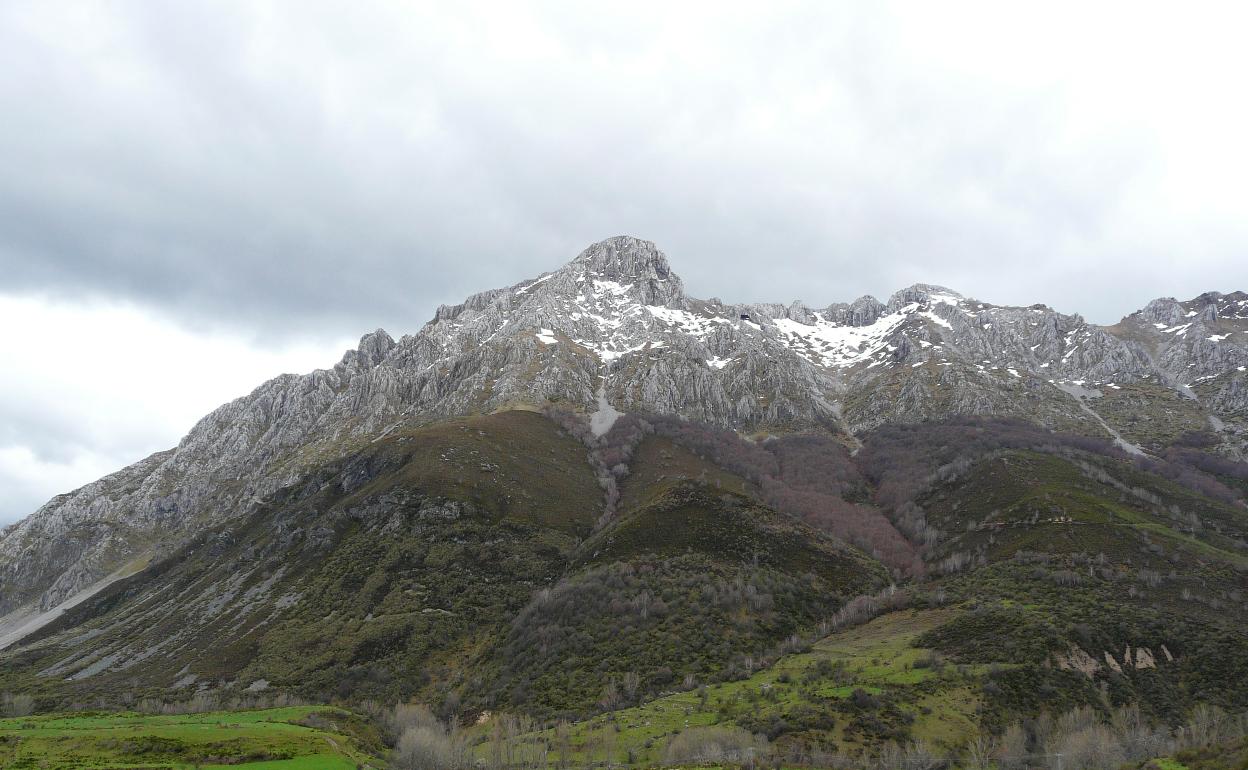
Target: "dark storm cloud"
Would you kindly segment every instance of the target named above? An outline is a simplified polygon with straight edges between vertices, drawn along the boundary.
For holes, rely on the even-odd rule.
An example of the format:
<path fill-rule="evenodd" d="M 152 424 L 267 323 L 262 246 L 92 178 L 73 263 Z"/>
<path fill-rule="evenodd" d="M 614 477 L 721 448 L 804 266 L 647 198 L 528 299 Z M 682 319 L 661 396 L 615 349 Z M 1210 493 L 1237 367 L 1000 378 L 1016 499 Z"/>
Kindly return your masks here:
<path fill-rule="evenodd" d="M 191 325 L 225 325 L 279 336 L 352 333 L 381 325 L 399 333 L 418 329 L 438 304 L 552 269 L 592 241 L 626 231 L 659 242 L 695 294 L 743 300 L 831 302 L 927 280 L 998 302 L 1043 302 L 1109 322 L 1155 295 L 1244 288 L 1243 225 L 1200 206 L 1172 207 L 1166 191 L 1193 180 L 1171 176 L 1193 148 L 1143 119 L 1165 117 L 1169 83 L 1148 82 L 1154 96 L 1120 86 L 1119 65 L 1103 63 L 1088 40 L 1067 41 L 1060 60 L 1050 44 L 1024 44 L 1046 26 L 975 13 L 1000 39 L 978 35 L 959 22 L 936 28 L 914 8 L 852 11 L 793 5 L 763 19 L 731 9 L 599 14 L 568 3 L 526 12 L 488 5 L 444 14 L 434 7 L 327 4 L 8 3 L 0 13 L 0 154 L 0 290 L 125 298 L 158 307 Z M 1156 42 L 1147 38 L 1119 54 L 1129 62 Z M 1227 175 L 1243 164 L 1240 150 L 1223 167 Z M 1224 194 L 1219 175 L 1202 195 Z M 1117 83 L 1119 103 L 1100 90 Z"/>

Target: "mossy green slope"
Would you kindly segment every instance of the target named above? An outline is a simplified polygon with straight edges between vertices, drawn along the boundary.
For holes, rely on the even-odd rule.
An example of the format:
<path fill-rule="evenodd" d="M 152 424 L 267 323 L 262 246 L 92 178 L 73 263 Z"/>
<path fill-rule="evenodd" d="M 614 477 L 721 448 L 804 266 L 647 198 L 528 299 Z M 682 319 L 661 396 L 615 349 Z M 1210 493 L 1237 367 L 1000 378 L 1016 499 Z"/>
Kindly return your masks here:
<path fill-rule="evenodd" d="M 639 447 L 621 491 L 622 509 L 615 519 L 576 548 L 572 572 L 549 590 L 540 592 L 514 620 L 496 655 L 499 687 L 510 694 L 508 699 L 541 715 L 573 714 L 587 702 L 603 708 L 633 703 L 688 681 L 728 680 L 745 675 L 786 637 L 811 629 L 854 595 L 878 589 L 887 583 L 887 574 L 878 561 L 754 502 L 747 483 L 661 438 L 649 437 Z"/>
<path fill-rule="evenodd" d="M 940 590 L 965 612 L 921 640 L 963 663 L 1012 662 L 1019 666 L 995 680 L 985 699 L 985 721 L 992 727 L 1022 716 L 1084 702 L 1097 707 L 1137 702 L 1156 719 L 1175 720 L 1200 701 L 1235 709 L 1248 708 L 1246 612 L 1248 511 L 1205 497 L 1123 462 L 1079 454 L 1067 455 L 1014 451 L 988 457 L 952 482 L 939 485 L 919 501 L 942 535 L 930 558 L 954 573 L 940 579 Z"/>
<path fill-rule="evenodd" d="M 244 524 L 207 533 L 174 555 L 85 603 L 23 648 L 7 654 L 0 687 L 37 693 L 50 706 L 88 697 L 187 697 L 202 688 L 229 696 L 277 690 L 317 700 L 422 699 L 459 714 L 514 707 L 542 714 L 592 712 L 610 686 L 640 698 L 687 676 L 714 677 L 818 622 L 851 595 L 880 586 L 885 574 L 874 561 L 755 504 L 748 498 L 693 479 L 634 493 L 648 502 L 591 537 L 603 500 L 584 447 L 537 413 L 517 411 L 447 422 L 377 442 L 342 462 L 326 466 L 264 502 Z M 534 640 L 549 630 L 549 596 L 576 621 L 563 643 Z"/>
<path fill-rule="evenodd" d="M 739 679 L 675 687 L 677 691 L 635 706 L 617 710 L 572 725 L 566 751 L 574 766 L 596 762 L 625 763 L 631 755 L 635 767 L 660 762 L 666 742 L 685 729 L 705 725 L 735 725 L 766 736 L 781 755 L 791 749 L 795 757 L 814 746 L 847 754 L 869 754 L 885 741 L 922 740 L 944 753 L 952 753 L 978 732 L 982 687 L 989 677 L 1012 666 L 948 666 L 931 650 L 917 646 L 920 636 L 956 616 L 957 610 L 936 608 L 896 611 L 858 627 L 835 633 L 803 650 L 778 658 L 773 665 Z M 532 740 L 560 744 L 553 729 L 532 734 Z"/>
<path fill-rule="evenodd" d="M 863 626 L 838 633 L 744 678 L 730 681 L 698 680 L 693 687 L 574 726 L 574 749 L 601 761 L 610 747 L 617 762 L 631 754 L 641 762 L 654 761 L 674 732 L 700 724 L 736 725 L 768 735 L 776 746 L 817 746 L 849 752 L 873 752 L 884 742 L 921 739 L 942 753 L 955 753 L 962 743 L 982 731 L 998 732 L 1011 722 L 1086 705 L 1101 711 L 1136 702 L 1150 719 L 1176 724 L 1197 703 L 1213 703 L 1237 712 L 1248 707 L 1244 542 L 1248 516 L 1241 506 L 1212 499 L 1121 460 L 1074 450 L 993 450 L 959 472 L 939 477 L 917 500 L 936 535 L 925 553 L 931 573 L 907 589 L 916 608 L 886 614 Z M 674 551 L 704 537 L 721 550 L 743 552 L 757 546 L 705 533 L 687 538 L 666 531 L 663 514 L 697 508 L 697 495 L 684 472 L 585 545 L 623 553 L 638 551 L 631 528 L 660 533 L 655 538 Z M 674 468 L 688 461 L 671 455 Z"/>
<path fill-rule="evenodd" d="M 13 684 L 49 697 L 190 692 L 202 687 L 223 690 L 270 686 L 315 698 L 404 697 L 431 688 L 463 667 L 463 659 L 526 603 L 534 590 L 559 578 L 581 536 L 588 534 L 599 512 L 601 494 L 582 447 L 537 413 L 513 412 L 454 421 L 381 441 L 294 484 L 261 505 L 243 525 L 207 533 L 177 553 L 86 603 L 48 629 L 47 638 L 9 655 L 4 676 Z"/>
<path fill-rule="evenodd" d="M 36 693 L 42 706 L 124 694 L 188 697 L 199 688 L 232 697 L 278 689 L 320 700 L 421 699 L 443 714 L 470 719 L 502 709 L 576 721 L 584 755 L 606 747 L 605 728 L 641 762 L 686 722 L 736 724 L 785 746 L 809 745 L 868 754 L 886 742 L 920 739 L 952 751 L 965 737 L 1048 711 L 1138 703 L 1149 717 L 1173 722 L 1198 702 L 1248 709 L 1248 582 L 1248 514 L 1241 504 L 1207 496 L 1116 455 L 1031 436 L 1017 425 L 1009 442 L 988 442 L 966 463 L 954 429 L 935 442 L 941 470 L 913 486 L 925 529 L 908 522 L 929 573 L 904 588 L 910 606 L 804 647 L 802 641 L 853 597 L 885 587 L 889 574 L 872 558 L 761 504 L 754 485 L 666 438 L 650 435 L 634 448 L 613 515 L 601 522 L 603 492 L 583 445 L 534 412 L 510 412 L 449 422 L 386 438 L 297 482 L 261 505 L 243 525 L 214 531 L 71 612 L 42 638 L 2 657 L 0 688 Z M 856 493 L 866 503 L 885 483 L 863 481 Z"/>
<path fill-rule="evenodd" d="M 1176 551 L 1195 561 L 1219 562 L 1248 568 L 1248 510 L 1201 496 L 1162 478 L 1146 474 L 1126 464 L 1088 455 L 1066 456 L 1030 451 L 1011 451 L 983 460 L 963 473 L 956 483 L 941 485 L 920 500 L 929 522 L 942 533 L 937 557 L 962 551 L 993 562 L 1023 552 L 1107 554 L 1119 561 L 1132 560 L 1162 566 L 1164 561 L 1141 556 L 1140 545 L 1161 544 L 1163 552 Z"/>

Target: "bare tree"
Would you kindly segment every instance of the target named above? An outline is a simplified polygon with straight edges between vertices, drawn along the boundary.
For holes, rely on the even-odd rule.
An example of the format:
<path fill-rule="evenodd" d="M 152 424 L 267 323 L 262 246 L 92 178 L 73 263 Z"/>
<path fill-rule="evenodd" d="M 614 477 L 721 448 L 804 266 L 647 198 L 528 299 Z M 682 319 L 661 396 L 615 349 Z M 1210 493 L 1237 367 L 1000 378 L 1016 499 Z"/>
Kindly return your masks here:
<path fill-rule="evenodd" d="M 561 719 L 557 724 L 555 728 L 555 741 L 559 756 L 557 767 L 561 770 L 565 770 L 570 767 L 569 763 L 571 755 L 571 727 L 566 719 Z"/>
<path fill-rule="evenodd" d="M 625 674 L 623 678 L 623 686 L 625 694 L 629 702 L 633 702 L 638 692 L 640 685 L 640 677 L 636 672 L 630 671 Z"/>
<path fill-rule="evenodd" d="M 21 717 L 28 716 L 34 713 L 35 709 L 35 699 L 31 696 L 27 694 L 20 694 L 4 693 L 2 700 L 3 713 L 7 716 L 12 717 Z"/>
<path fill-rule="evenodd" d="M 996 759 L 999 767 L 1003 770 L 1016 770 L 1025 766 L 1028 747 L 1026 732 L 1019 723 L 1012 723 L 998 741 L 993 755 Z"/>
<path fill-rule="evenodd" d="M 598 705 L 607 711 L 613 711 L 620 706 L 620 698 L 619 689 L 615 680 L 613 679 L 606 684 L 598 701 Z"/>
<path fill-rule="evenodd" d="M 466 744 L 454 725 L 448 726 L 439 721 L 426 706 L 419 704 L 399 704 L 387 715 L 386 722 L 391 732 L 398 736 L 391 766 L 400 770 L 458 770 L 471 767 L 471 762 Z"/>
<path fill-rule="evenodd" d="M 981 735 L 968 743 L 965 750 L 966 755 L 965 770 L 988 770 L 994 766 L 994 758 L 997 748 L 997 742 L 993 737 Z"/>

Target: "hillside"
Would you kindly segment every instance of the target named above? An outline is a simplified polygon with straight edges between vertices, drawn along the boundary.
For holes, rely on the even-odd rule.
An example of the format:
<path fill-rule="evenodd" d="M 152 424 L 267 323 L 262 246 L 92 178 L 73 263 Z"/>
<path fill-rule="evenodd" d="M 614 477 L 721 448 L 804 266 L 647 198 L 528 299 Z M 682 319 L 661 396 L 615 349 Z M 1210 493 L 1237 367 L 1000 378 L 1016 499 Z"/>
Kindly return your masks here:
<path fill-rule="evenodd" d="M 1202 495 L 1195 477 L 1175 482 L 1107 443 L 1087 444 L 1020 424 L 954 423 L 892 428 L 868 436 L 858 456 L 880 502 L 900 493 L 889 485 L 899 477 L 919 480 L 907 489 L 900 509 L 928 567 L 928 576 L 901 589 L 855 600 L 816 629 L 733 681 L 687 682 L 658 698 L 579 722 L 562 738 L 550 730 L 532 733 L 530 740 L 563 746 L 579 762 L 631 757 L 640 764 L 662 760 L 681 734 L 704 727 L 763 736 L 769 755 L 826 767 L 863 753 L 877 754 L 892 745 L 921 745 L 929 757 L 964 756 L 976 740 L 998 752 L 1041 753 L 1067 738 L 1051 725 L 1064 714 L 1080 714 L 1080 725 L 1130 714 L 1158 735 L 1185 722 L 1192 710 L 1211 705 L 1233 714 L 1248 710 L 1246 617 L 1248 582 L 1248 514 L 1242 504 Z M 656 441 L 654 454 L 684 476 L 689 456 Z M 689 431 L 684 440 L 707 451 L 707 433 Z M 1004 749 L 1003 732 L 1020 742 Z M 932 445 L 911 440 L 918 430 Z M 1153 748 L 1172 744 L 1158 736 Z"/>
<path fill-rule="evenodd" d="M 33 692 L 50 704 L 97 696 L 107 700 L 213 692 L 227 696 L 278 690 L 318 700 L 433 698 L 455 712 L 520 706 L 540 713 L 591 711 L 611 682 L 633 681 L 627 697 L 637 698 L 685 679 L 727 676 L 741 659 L 761 656 L 785 638 L 812 627 L 850 597 L 883 585 L 885 572 L 872 559 L 744 498 L 691 480 L 665 490 L 590 537 L 603 498 L 583 445 L 536 412 L 512 411 L 393 434 L 350 457 L 326 466 L 262 504 L 241 527 L 212 529 L 169 557 L 82 603 L 5 656 L 0 689 Z M 702 534 L 676 542 L 675 533 Z"/>
<path fill-rule="evenodd" d="M 791 434 L 755 444 L 720 428 L 665 418 L 623 418 L 600 439 L 568 416 L 509 411 L 396 432 L 320 469 L 259 505 L 242 527 L 212 529 L 168 558 L 110 586 L 2 656 L 0 690 L 32 693 L 46 709 L 91 699 L 115 703 L 210 696 L 226 703 L 287 693 L 324 702 L 424 700 L 444 716 L 472 721 L 503 710 L 546 720 L 584 720 L 568 739 L 594 752 L 604 725 L 621 726 L 616 749 L 654 759 L 686 724 L 734 725 L 767 737 L 773 752 L 868 752 L 914 740 L 953 753 L 972 738 L 1045 713 L 1132 705 L 1157 724 L 1174 724 L 1198 704 L 1246 709 L 1248 521 L 1233 465 L 1202 472 L 1187 451 L 1143 460 L 1105 441 L 1058 434 L 1021 422 L 970 420 L 886 427 L 865 435 L 855 453 L 819 434 Z M 902 575 L 837 537 L 870 526 L 908 543 L 923 567 Z"/>

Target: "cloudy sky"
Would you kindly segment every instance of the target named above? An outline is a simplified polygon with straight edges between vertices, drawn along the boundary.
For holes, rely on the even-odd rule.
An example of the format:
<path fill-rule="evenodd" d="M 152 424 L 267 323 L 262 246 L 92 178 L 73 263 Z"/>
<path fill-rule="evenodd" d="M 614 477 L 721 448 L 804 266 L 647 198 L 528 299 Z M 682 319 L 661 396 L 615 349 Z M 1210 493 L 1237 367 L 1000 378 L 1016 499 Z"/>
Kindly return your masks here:
<path fill-rule="evenodd" d="M 382 325 L 396 335 L 417 330 L 437 304 L 554 269 L 592 241 L 624 232 L 655 240 L 696 296 L 824 304 L 928 281 L 999 303 L 1046 303 L 1106 323 L 1158 296 L 1248 288 L 1248 103 L 1243 97 L 1245 15 L 1234 4 L 794 3 L 673 3 L 575 3 L 69 2 L 6 0 L 0 11 L 0 523 L 25 515 L 46 499 L 173 443 L 205 412 L 277 373 L 329 366 L 359 334 Z"/>

